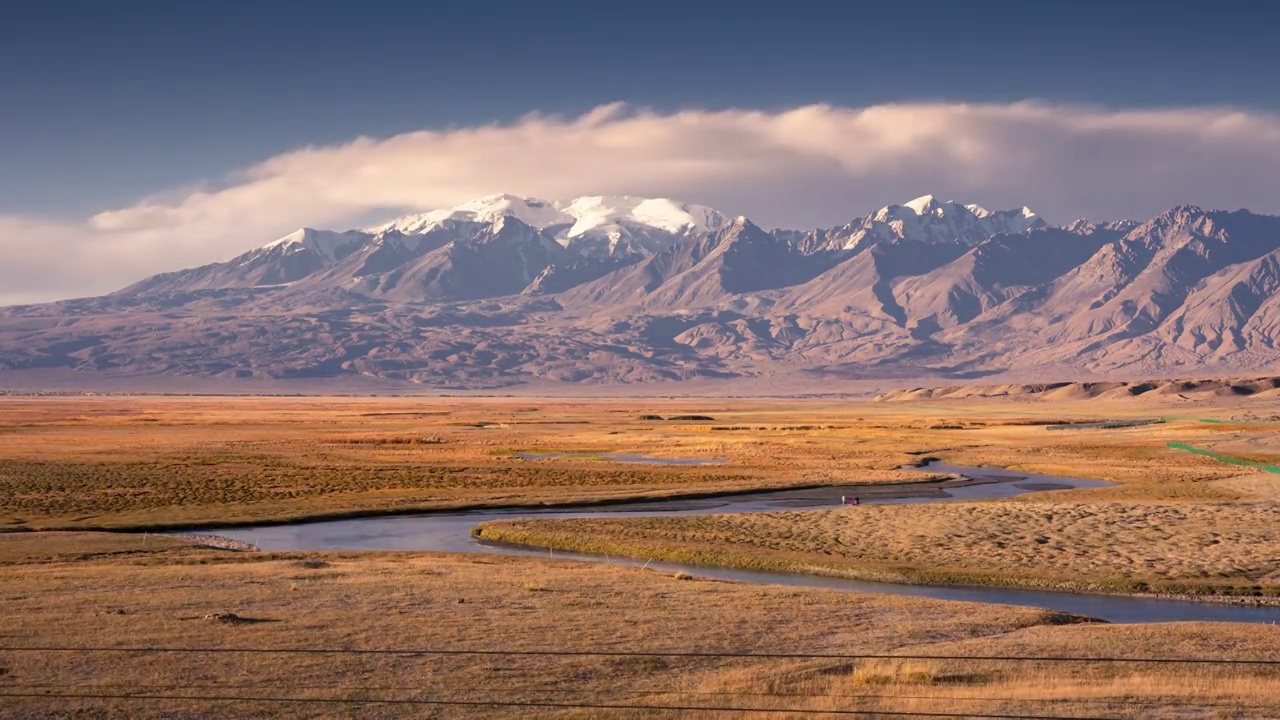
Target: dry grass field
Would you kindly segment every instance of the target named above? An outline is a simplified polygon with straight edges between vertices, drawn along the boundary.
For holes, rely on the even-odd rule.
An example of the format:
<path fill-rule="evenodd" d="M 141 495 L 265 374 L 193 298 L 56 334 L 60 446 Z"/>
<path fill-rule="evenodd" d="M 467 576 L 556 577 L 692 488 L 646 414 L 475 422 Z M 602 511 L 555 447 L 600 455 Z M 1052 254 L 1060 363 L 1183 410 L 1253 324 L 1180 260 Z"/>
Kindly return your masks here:
<path fill-rule="evenodd" d="M 1122 483 L 1116 487 L 1027 495 L 999 502 L 859 507 L 810 512 L 614 520 L 516 521 L 486 525 L 484 539 L 581 551 L 705 564 L 828 574 L 872 580 L 1170 594 L 1274 601 L 1280 592 L 1280 477 L 1167 448 L 1175 440 L 1268 464 L 1280 458 L 1275 423 L 1259 418 L 1231 418 L 1248 400 L 1226 404 L 1173 409 L 1137 403 L 1025 403 L 973 402 L 906 404 L 882 411 L 876 428 L 862 444 L 894 444 L 959 465 L 994 465 L 1060 475 L 1106 479 Z M 1041 423 L 1050 410 L 1074 418 L 1101 411 L 1112 417 L 1168 417 L 1167 423 L 1114 429 L 1048 431 Z M 940 410 L 948 407 L 955 416 L 946 429 L 938 429 Z M 1272 403 L 1259 401 L 1251 411 L 1266 415 Z M 896 433 L 911 427 L 911 440 Z M 1229 420 L 1203 423 L 1203 417 Z"/>
<path fill-rule="evenodd" d="M 346 513 L 391 512 L 487 505 L 574 502 L 827 483 L 925 480 L 895 468 L 933 454 L 958 464 L 992 464 L 1124 481 L 1125 488 L 1079 494 L 1110 499 L 1233 501 L 1275 495 L 1278 476 L 1242 480 L 1240 470 L 1168 449 L 1169 439 L 1204 445 L 1245 442 L 1252 457 L 1275 457 L 1264 441 L 1276 428 L 1264 422 L 1209 424 L 1190 419 L 1124 430 L 1048 432 L 1042 424 L 1059 420 L 1165 415 L 1175 411 L 1229 417 L 1230 409 L 1095 401 L 1074 403 L 983 400 L 915 404 L 786 400 L 597 400 L 360 398 L 0 397 L 0 529 L 134 528 L 294 519 Z M 686 467 L 609 462 L 608 452 L 639 453 L 662 458 L 720 460 L 725 463 Z M 525 461 L 510 455 L 519 451 L 585 455 Z M 670 418 L 701 416 L 712 420 L 644 419 L 647 414 Z"/>
<path fill-rule="evenodd" d="M 1274 593 L 1280 568 L 1280 542 L 1274 536 L 1280 478 L 1168 448 L 1171 440 L 1272 464 L 1280 459 L 1273 400 L 1233 399 L 1205 402 L 967 400 L 895 403 L 813 400 L 672 399 L 0 397 L 0 527 L 0 647 L 187 647 L 210 653 L 0 652 L 0 717 L 651 717 L 655 710 L 564 711 L 560 704 L 755 707 L 782 719 L 786 708 L 916 712 L 953 711 L 1085 717 L 1253 717 L 1279 716 L 1276 670 L 1267 667 L 774 658 L 221 652 L 232 648 L 357 650 L 407 648 L 772 653 L 1274 657 L 1275 627 L 1219 625 L 1102 626 L 1027 609 L 694 580 L 644 570 L 530 558 L 401 553 L 234 553 L 197 548 L 157 535 L 28 531 L 175 527 L 461 507 L 595 501 L 815 484 L 929 480 L 928 475 L 896 469 L 929 457 L 1117 481 L 1115 488 L 1051 492 L 982 503 L 875 506 L 764 515 L 492 525 L 485 532 L 533 543 L 708 562 L 910 580 L 1247 595 Z M 1165 417 L 1163 424 L 1108 430 L 1046 430 L 1054 421 Z M 260 697 L 258 701 L 59 699 L 49 693 Z M 724 461 L 695 467 L 619 463 L 609 453 Z M 466 704 L 534 700 L 540 708 Z M 718 719 L 727 712 L 706 710 L 667 714 Z M 393 704 L 427 699 L 462 705 Z M 554 456 L 523 461 L 517 451 Z"/>
<path fill-rule="evenodd" d="M 375 701 L 526 702 L 569 704 L 940 711 L 990 711 L 1137 718 L 1191 702 L 1212 704 L 1198 714 L 1184 707 L 1182 717 L 1262 717 L 1259 706 L 1279 713 L 1280 681 L 1274 668 L 1135 665 L 797 658 L 397 654 L 222 652 L 229 649 L 604 651 L 672 653 L 759 653 L 1259 658 L 1273 656 L 1280 634 L 1274 627 L 1226 625 L 1102 626 L 1038 610 L 687 579 L 645 570 L 526 558 L 396 553 L 268 554 L 196 549 L 170 538 L 84 533 L 17 533 L 0 536 L 1 647 L 175 647 L 203 649 L 183 654 L 0 651 L 0 717 L 172 718 L 177 717 L 725 717 L 725 712 L 575 711 L 531 707 L 397 705 Z M 261 701 L 53 698 L 52 694 L 277 698 Z"/>
<path fill-rule="evenodd" d="M 818 663 L 796 664 L 789 673 L 773 668 L 742 668 L 710 674 L 696 686 L 697 690 L 752 700 L 758 705 L 820 712 L 853 708 L 869 713 L 930 715 L 936 713 L 1063 718 L 1267 718 L 1280 716 L 1280 674 L 1274 666 L 1091 662 L 936 660 L 866 660 L 841 667 Z M 1033 657 L 1274 658 L 1274 652 L 1259 642 L 1275 634 L 1275 628 L 1190 624 L 1135 626 L 1085 625 L 1039 626 L 997 635 L 900 650 L 900 654 L 999 657 Z M 797 717 L 777 712 L 776 718 Z"/>
<path fill-rule="evenodd" d="M 6 619 L 0 645 L 391 649 L 398 648 L 751 652 L 784 650 L 797 652 L 886 651 L 935 639 L 983 636 L 1060 619 L 1039 611 L 683 580 L 652 572 L 521 558 L 388 553 L 302 555 L 222 552 L 184 547 L 176 540 L 92 534 L 22 533 L 0 537 Z M 316 697 L 448 697 L 466 700 L 561 696 L 567 678 L 577 700 L 599 700 L 644 690 L 677 688 L 711 670 L 751 664 L 713 659 L 668 662 L 651 658 L 597 658 L 334 655 L 304 656 L 198 654 L 122 656 L 100 653 L 68 655 L 0 653 L 0 693 L 31 685 L 89 684 L 102 686 L 204 688 L 225 694 L 283 694 Z M 173 704 L 118 704 L 120 717 L 163 716 Z M 232 624 L 205 617 L 230 612 L 246 621 Z M 697 616 L 698 633 L 677 630 Z M 878 621 L 891 614 L 899 619 L 891 630 Z M 22 706 L 5 702 L 12 716 L 22 716 Z M 379 715 L 396 718 L 403 711 L 388 707 Z"/>
<path fill-rule="evenodd" d="M 926 505 L 862 506 L 820 511 L 659 518 L 510 521 L 487 524 L 480 533 L 483 539 L 575 551 L 757 569 L 826 574 L 874 581 L 1009 586 L 1062 590 L 1242 597 L 1273 601 L 1280 597 L 1280 505 L 1105 502 L 985 502 Z"/>
<path fill-rule="evenodd" d="M 0 398 L 0 527 L 11 529 L 126 528 L 296 519 L 330 514 L 613 499 L 845 481 L 920 480 L 894 468 L 913 459 L 906 447 L 885 452 L 886 444 L 852 441 L 854 420 L 835 409 L 796 404 L 650 401 L 541 401 L 494 399 L 116 398 L 8 398 Z M 606 452 L 640 452 L 659 458 L 724 459 L 726 463 L 693 467 L 612 463 L 599 456 Z M 510 455 L 514 452 L 587 453 L 587 457 L 526 461 Z M 643 420 L 645 414 L 713 416 L 714 421 Z"/>

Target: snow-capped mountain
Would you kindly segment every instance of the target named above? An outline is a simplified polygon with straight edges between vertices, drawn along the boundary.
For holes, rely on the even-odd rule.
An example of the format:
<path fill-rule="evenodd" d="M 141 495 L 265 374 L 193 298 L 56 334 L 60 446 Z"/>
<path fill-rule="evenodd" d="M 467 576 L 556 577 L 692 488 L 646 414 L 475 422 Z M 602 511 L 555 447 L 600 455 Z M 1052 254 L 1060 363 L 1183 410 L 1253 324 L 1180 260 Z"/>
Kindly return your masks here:
<path fill-rule="evenodd" d="M 708 207 L 661 198 L 654 199 L 620 196 L 593 196 L 552 202 L 503 194 L 485 197 L 445 209 L 403 217 L 367 231 L 375 235 L 396 232 L 411 236 L 427 232 L 449 222 L 491 223 L 501 217 L 513 218 L 553 238 L 564 247 L 588 257 L 648 256 L 669 246 L 680 236 L 718 230 L 727 220 L 721 213 Z"/>
<path fill-rule="evenodd" d="M 356 375 L 453 387 L 492 387 L 532 381 L 617 382 L 760 376 L 920 377 L 1042 372 L 1143 375 L 1197 371 L 1274 371 L 1279 365 L 1280 218 L 1180 206 L 1144 222 L 1079 220 L 1054 228 L 1027 207 L 998 211 L 928 196 L 869 212 L 835 228 L 766 231 L 748 219 L 673 200 L 597 196 L 550 202 L 499 194 L 357 231 L 300 230 L 224 262 L 158 275 L 106 297 L 0 310 L 0 371 L 45 368 L 194 376 L 317 378 Z"/>
<path fill-rule="evenodd" d="M 596 278 L 612 269 L 658 254 L 685 238 L 719 230 L 728 220 L 713 208 L 666 199 L 596 196 L 554 202 L 496 194 L 437 211 L 406 216 L 370 229 L 339 232 L 304 228 L 223 263 L 152 277 L 124 291 L 176 292 L 200 289 L 297 285 L 299 289 L 335 289 L 401 300 L 457 300 L 564 289 Z"/>
<path fill-rule="evenodd" d="M 268 244 L 259 249 L 260 254 L 292 254 L 304 251 L 315 255 L 324 262 L 335 262 L 368 241 L 368 234 L 358 231 L 337 232 L 307 228 L 302 228 Z"/>
<path fill-rule="evenodd" d="M 926 195 L 900 205 L 890 205 L 844 227 L 832 243 L 839 242 L 841 249 L 852 250 L 879 242 L 903 240 L 940 244 L 955 244 L 971 246 L 996 234 L 1014 234 L 1048 225 L 1035 213 L 1027 207 L 1003 211 L 991 211 L 975 204 L 964 205 L 954 201 L 940 202 L 932 195 Z"/>
<path fill-rule="evenodd" d="M 296 285 L 302 290 L 335 289 L 400 300 L 464 300 L 518 293 L 545 294 L 566 291 L 637 263 L 675 252 L 683 241 L 710 236 L 731 225 L 731 220 L 713 208 L 667 199 L 595 196 L 558 201 L 494 195 L 427 213 L 409 215 L 369 229 L 340 232 L 304 228 L 226 262 L 154 277 L 128 288 L 126 292 Z M 775 231 L 770 235 L 785 247 L 783 254 L 836 260 L 884 242 L 923 243 L 967 248 L 998 233 L 1018 233 L 1045 223 L 1027 208 L 997 212 L 924 196 L 903 205 L 890 205 L 833 230 L 802 233 Z M 814 259 L 799 262 L 805 269 L 760 268 L 765 275 L 776 269 L 785 277 L 810 274 Z M 778 278 L 748 283 L 764 287 Z M 494 245 L 494 238 L 522 238 Z"/>

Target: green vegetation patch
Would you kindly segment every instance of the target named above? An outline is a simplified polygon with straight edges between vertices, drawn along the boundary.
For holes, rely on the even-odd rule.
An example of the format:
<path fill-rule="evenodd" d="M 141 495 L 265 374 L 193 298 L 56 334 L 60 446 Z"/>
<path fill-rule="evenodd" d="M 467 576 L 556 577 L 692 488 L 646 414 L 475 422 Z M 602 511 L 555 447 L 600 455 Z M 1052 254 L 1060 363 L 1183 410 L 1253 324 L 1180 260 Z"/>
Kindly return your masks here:
<path fill-rule="evenodd" d="M 1280 474 L 1280 466 L 1265 463 L 1227 455 L 1203 448 L 1199 448 L 1180 442 L 1168 442 L 1166 447 L 1185 451 L 1194 454 L 1209 457 L 1223 463 L 1259 470 L 1275 474 Z"/>

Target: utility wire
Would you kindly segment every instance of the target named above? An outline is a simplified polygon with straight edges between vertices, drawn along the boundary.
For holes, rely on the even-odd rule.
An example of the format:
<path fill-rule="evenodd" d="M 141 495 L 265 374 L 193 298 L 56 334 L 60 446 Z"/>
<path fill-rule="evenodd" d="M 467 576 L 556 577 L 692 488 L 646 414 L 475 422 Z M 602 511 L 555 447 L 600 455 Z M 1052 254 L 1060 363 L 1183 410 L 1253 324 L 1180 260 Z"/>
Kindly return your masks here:
<path fill-rule="evenodd" d="M 1248 705 L 1237 702 L 1189 701 L 1183 698 L 1022 698 L 970 695 L 905 695 L 881 693 L 853 694 L 831 694 L 786 692 L 671 690 L 638 690 L 619 689 L 608 691 L 621 696 L 663 696 L 744 697 L 849 700 L 911 700 L 915 701 L 1049 703 L 1128 705 L 1167 705 L 1261 709 L 1276 708 L 1280 705 Z M 0 690 L 17 689 L 78 690 L 109 690 L 145 692 L 192 690 L 206 691 L 229 690 L 322 690 L 334 692 L 422 692 L 425 688 L 402 686 L 344 686 L 329 684 L 309 685 L 279 683 L 169 684 L 101 683 L 80 684 L 68 683 L 0 683 Z M 581 693 L 581 690 L 553 688 L 493 688 L 468 686 L 468 691 L 480 693 L 563 695 Z"/>
<path fill-rule="evenodd" d="M 482 701 L 383 699 L 366 700 L 325 698 L 274 697 L 267 696 L 241 697 L 189 695 L 137 695 L 58 693 L 0 693 L 0 698 L 48 699 L 53 698 L 140 701 L 255 702 L 362 705 L 376 704 L 408 706 L 530 708 L 596 710 L 634 710 L 676 712 L 703 712 L 749 714 L 782 713 L 804 715 L 827 715 L 861 717 L 977 718 L 992 720 L 1111 720 L 1104 717 L 1062 716 L 933 712 L 838 709 L 830 710 L 679 705 L 607 704 L 536 701 Z"/>
<path fill-rule="evenodd" d="M 442 649 L 420 648 L 387 649 L 313 648 L 194 647 L 130 647 L 0 646 L 0 652 L 102 653 L 150 653 L 201 654 L 224 653 L 255 654 L 303 654 L 485 656 L 540 657 L 683 658 L 729 658 L 807 660 L 925 660 L 948 661 L 1172 664 L 1280 666 L 1280 659 L 1162 658 L 1059 656 L 982 656 L 948 655 L 805 653 L 708 652 L 704 651 L 677 652 L 600 650 L 596 651 L 489 649 Z"/>

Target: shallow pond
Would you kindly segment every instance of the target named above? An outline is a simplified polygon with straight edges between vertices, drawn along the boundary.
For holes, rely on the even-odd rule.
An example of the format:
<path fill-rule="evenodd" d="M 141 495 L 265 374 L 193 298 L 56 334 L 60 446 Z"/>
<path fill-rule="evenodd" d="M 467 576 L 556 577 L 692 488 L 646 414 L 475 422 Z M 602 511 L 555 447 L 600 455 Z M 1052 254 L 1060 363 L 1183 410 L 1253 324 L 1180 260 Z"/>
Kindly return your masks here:
<path fill-rule="evenodd" d="M 514 452 L 508 456 L 528 460 L 581 459 L 588 459 L 622 463 L 670 465 L 681 466 L 697 466 L 723 464 L 728 462 L 724 459 L 672 458 L 660 458 L 631 453 L 600 453 L 578 452 L 551 453 Z"/>

